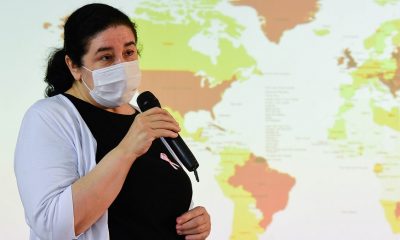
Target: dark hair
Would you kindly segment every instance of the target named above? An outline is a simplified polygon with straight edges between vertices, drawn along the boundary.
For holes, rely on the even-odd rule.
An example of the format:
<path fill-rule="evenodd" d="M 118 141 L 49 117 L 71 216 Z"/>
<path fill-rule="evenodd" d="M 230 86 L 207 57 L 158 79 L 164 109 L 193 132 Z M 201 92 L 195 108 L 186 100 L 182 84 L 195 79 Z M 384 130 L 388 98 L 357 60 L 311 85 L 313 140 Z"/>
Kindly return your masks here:
<path fill-rule="evenodd" d="M 137 38 L 136 25 L 130 20 L 128 16 L 119 10 L 108 5 L 95 3 L 97 4 L 89 4 L 82 7 L 73 12 L 68 18 L 64 26 L 64 45 L 62 49 L 57 49 L 51 53 L 48 62 L 45 79 L 44 80 L 47 84 L 45 91 L 45 96 L 48 97 L 53 96 L 66 91 L 70 88 L 75 80 L 65 62 L 65 56 L 68 55 L 72 62 L 81 68 L 82 64 L 82 57 L 87 53 L 89 41 L 97 34 L 112 26 L 124 25 L 131 29 L 135 37 L 137 43 L 138 39 Z"/>

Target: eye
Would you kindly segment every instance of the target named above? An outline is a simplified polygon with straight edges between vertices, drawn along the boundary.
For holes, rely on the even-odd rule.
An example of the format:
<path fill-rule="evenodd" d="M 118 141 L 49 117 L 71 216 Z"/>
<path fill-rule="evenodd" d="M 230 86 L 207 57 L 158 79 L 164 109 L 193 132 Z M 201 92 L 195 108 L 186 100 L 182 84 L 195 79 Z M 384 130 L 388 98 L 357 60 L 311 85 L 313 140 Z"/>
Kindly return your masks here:
<path fill-rule="evenodd" d="M 130 57 L 135 56 L 135 52 L 136 54 L 135 50 L 131 49 L 129 49 L 125 51 L 125 55 L 126 57 Z"/>
<path fill-rule="evenodd" d="M 112 61 L 113 60 L 113 56 L 108 54 L 106 55 L 104 55 L 99 58 L 103 61 L 109 62 L 107 61 Z"/>

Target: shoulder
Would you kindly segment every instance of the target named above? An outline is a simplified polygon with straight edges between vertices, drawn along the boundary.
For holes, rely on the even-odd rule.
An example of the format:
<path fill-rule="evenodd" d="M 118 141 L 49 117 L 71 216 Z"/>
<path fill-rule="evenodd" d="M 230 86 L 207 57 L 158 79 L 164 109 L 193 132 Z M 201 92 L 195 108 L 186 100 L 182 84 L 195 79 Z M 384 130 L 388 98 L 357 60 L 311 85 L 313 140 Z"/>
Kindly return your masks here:
<path fill-rule="evenodd" d="M 55 96 L 39 100 L 29 107 L 24 116 L 23 122 L 28 123 L 28 122 L 35 123 L 41 122 L 52 125 L 58 123 L 57 125 L 61 123 L 62 125 L 67 124 L 76 123 L 76 119 L 78 114 L 79 114 L 72 103 L 64 96 L 59 94 Z"/>
<path fill-rule="evenodd" d="M 58 95 L 39 100 L 36 102 L 30 107 L 28 109 L 25 115 L 37 115 L 48 116 L 57 117 L 55 116 L 64 117 L 74 115 L 77 113 L 75 108 L 73 104 L 64 96 L 60 94 Z"/>
<path fill-rule="evenodd" d="M 58 111 L 62 111 L 68 108 L 69 107 L 67 101 L 69 101 L 67 98 L 62 95 L 58 95 L 54 96 L 39 100 L 32 105 L 28 110 L 27 112 L 33 111 L 40 112 L 52 111 L 56 112 Z"/>

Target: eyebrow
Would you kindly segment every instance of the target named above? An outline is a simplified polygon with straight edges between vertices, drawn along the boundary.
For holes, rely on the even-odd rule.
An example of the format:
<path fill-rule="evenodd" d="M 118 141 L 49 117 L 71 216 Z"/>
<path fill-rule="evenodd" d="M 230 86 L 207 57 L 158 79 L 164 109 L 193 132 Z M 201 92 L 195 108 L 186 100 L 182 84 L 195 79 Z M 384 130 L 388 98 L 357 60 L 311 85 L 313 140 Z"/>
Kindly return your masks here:
<path fill-rule="evenodd" d="M 112 47 L 102 47 L 98 49 L 96 49 L 98 50 L 94 53 L 97 54 L 100 52 L 112 50 Z M 137 44 L 133 41 L 131 41 L 126 43 L 125 42 L 124 47 L 127 47 L 132 45 L 136 45 Z"/>

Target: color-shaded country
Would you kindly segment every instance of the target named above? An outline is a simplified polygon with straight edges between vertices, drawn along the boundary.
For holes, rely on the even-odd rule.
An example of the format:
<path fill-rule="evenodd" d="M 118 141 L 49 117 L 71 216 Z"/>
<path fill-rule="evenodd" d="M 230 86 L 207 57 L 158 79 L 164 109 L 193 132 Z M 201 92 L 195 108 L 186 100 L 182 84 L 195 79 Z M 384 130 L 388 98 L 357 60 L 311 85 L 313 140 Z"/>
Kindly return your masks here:
<path fill-rule="evenodd" d="M 332 140 L 342 140 L 347 138 L 347 136 L 346 123 L 344 119 L 337 119 L 335 122 L 333 127 L 329 129 L 328 134 L 328 138 Z"/>
<path fill-rule="evenodd" d="M 246 69 L 254 69 L 256 65 L 255 59 L 248 54 L 239 39 L 244 27 L 231 17 L 223 15 L 221 12 L 214 9 L 216 3 L 212 1 L 188 1 L 183 4 L 180 2 L 166 2 L 144 1 L 135 12 L 135 16 L 139 16 L 134 20 L 138 25 L 139 44 L 143 43 L 143 53 L 141 59 L 141 66 L 143 70 L 158 71 L 177 71 L 190 72 L 204 76 L 209 82 L 211 87 L 217 86 L 225 81 L 229 81 L 239 75 Z M 196 43 L 191 42 L 197 37 L 213 42 L 209 46 L 205 47 L 201 41 Z M 221 30 L 215 31 L 215 24 L 221 26 Z"/>
<path fill-rule="evenodd" d="M 320 37 L 324 36 L 327 36 L 330 32 L 330 30 L 326 28 L 321 28 L 323 29 L 315 29 L 314 32 L 317 36 L 322 36 Z"/>
<path fill-rule="evenodd" d="M 343 52 L 343 56 L 339 57 L 338 60 L 338 65 L 342 65 L 346 63 L 347 61 L 346 66 L 348 69 L 357 67 L 357 63 L 352 56 L 351 52 L 347 47 Z"/>
<path fill-rule="evenodd" d="M 272 216 L 277 212 L 283 210 L 286 206 L 288 201 L 289 193 L 295 183 L 295 179 L 287 174 L 281 173 L 269 167 L 265 159 L 251 155 L 248 161 L 242 166 L 236 166 L 236 174 L 229 179 L 229 183 L 236 187 L 242 186 L 246 191 L 250 192 L 255 199 L 257 208 L 260 209 L 263 214 L 263 218 L 259 225 L 265 229 L 272 221 Z"/>
<path fill-rule="evenodd" d="M 202 143 L 203 143 L 208 140 L 208 138 L 203 136 L 203 128 L 199 128 L 195 130 L 197 131 L 191 132 L 189 132 L 184 126 L 184 119 L 180 113 L 168 107 L 164 107 L 172 116 L 179 124 L 181 129 L 182 130 L 178 133 L 184 138 L 190 138 L 197 142 Z"/>
<path fill-rule="evenodd" d="M 385 215 L 385 216 L 391 227 L 393 233 L 398 234 L 400 233 L 400 221 L 399 206 L 400 202 L 396 202 L 387 200 L 381 200 L 381 204 L 384 209 Z"/>
<path fill-rule="evenodd" d="M 43 28 L 47 30 L 48 29 L 53 25 L 49 22 L 44 22 L 43 24 Z"/>
<path fill-rule="evenodd" d="M 314 19 L 316 13 L 319 9 L 319 5 L 317 0 L 266 0 L 262 1 L 258 0 L 233 0 L 232 2 L 237 5 L 246 5 L 250 6 L 254 8 L 265 18 L 266 22 L 263 26 L 263 29 L 266 35 L 270 40 L 274 42 L 279 43 L 281 37 L 285 31 L 292 29 L 298 25 L 310 22 Z"/>
<path fill-rule="evenodd" d="M 398 108 L 397 107 L 393 107 L 390 111 L 388 111 L 383 108 L 376 105 L 375 105 L 373 101 L 371 101 L 370 106 L 372 110 L 373 118 L 374 122 L 379 125 L 386 126 L 392 128 L 393 130 L 400 131 L 400 113 Z"/>
<path fill-rule="evenodd" d="M 373 171 L 377 174 L 381 174 L 384 170 L 384 168 L 383 164 L 379 163 L 376 163 L 374 166 Z"/>
<path fill-rule="evenodd" d="M 383 74 L 379 75 L 380 80 L 387 86 L 388 86 L 393 96 L 395 97 L 397 96 L 396 93 L 400 88 L 400 49 L 399 47 L 392 53 L 392 57 L 394 61 L 395 63 L 396 61 L 396 68 L 394 69 L 394 73 L 393 71 L 388 74 Z"/>
<path fill-rule="evenodd" d="M 245 190 L 241 187 L 233 187 L 228 181 L 235 173 L 235 166 L 243 166 L 250 156 L 250 152 L 244 149 L 230 148 L 226 148 L 220 153 L 221 159 L 220 163 L 219 174 L 215 177 L 225 196 L 232 200 L 234 204 L 233 213 L 232 233 L 229 239 L 234 240 L 258 240 L 258 235 L 264 232 L 264 230 L 260 225 L 261 218 L 257 212 L 258 210 L 254 211 L 256 204 L 256 200 L 251 193 Z"/>
<path fill-rule="evenodd" d="M 205 110 L 212 112 L 212 108 L 221 100 L 223 92 L 229 87 L 232 81 L 225 82 L 213 88 L 210 89 L 208 81 L 203 81 L 203 87 L 201 77 L 194 76 L 192 72 L 174 71 L 143 71 L 142 76 L 143 80 L 140 87 L 140 91 L 149 90 L 155 94 L 163 106 L 167 106 L 175 110 L 179 111 L 183 117 L 188 111 Z"/>

